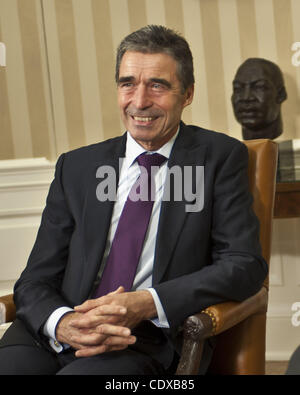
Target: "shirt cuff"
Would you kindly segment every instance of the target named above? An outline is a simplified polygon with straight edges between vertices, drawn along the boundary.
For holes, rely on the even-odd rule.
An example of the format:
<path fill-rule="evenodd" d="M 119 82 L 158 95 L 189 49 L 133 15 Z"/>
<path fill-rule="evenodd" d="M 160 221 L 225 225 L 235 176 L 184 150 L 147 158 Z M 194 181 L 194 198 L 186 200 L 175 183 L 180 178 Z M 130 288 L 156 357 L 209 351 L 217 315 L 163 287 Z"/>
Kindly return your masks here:
<path fill-rule="evenodd" d="M 59 321 L 62 317 L 64 315 L 69 312 L 74 311 L 74 310 L 68 307 L 61 307 L 57 309 L 49 316 L 49 317 L 44 325 L 43 330 L 43 334 L 49 338 L 49 343 L 53 350 L 59 353 L 65 349 L 64 345 L 58 342 L 56 338 L 56 328 Z"/>
<path fill-rule="evenodd" d="M 151 320 L 157 327 L 166 328 L 170 328 L 167 318 L 162 305 L 158 296 L 157 293 L 154 288 L 147 288 L 147 292 L 148 290 L 151 294 L 153 298 L 157 312 L 158 318 L 155 318 Z"/>

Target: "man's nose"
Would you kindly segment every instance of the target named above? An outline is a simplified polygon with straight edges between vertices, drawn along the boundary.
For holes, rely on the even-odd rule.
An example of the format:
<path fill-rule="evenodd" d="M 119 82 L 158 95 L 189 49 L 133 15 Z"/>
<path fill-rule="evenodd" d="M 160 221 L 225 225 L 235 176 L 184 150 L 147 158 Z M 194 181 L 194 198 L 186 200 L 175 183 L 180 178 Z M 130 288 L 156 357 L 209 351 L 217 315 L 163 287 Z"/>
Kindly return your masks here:
<path fill-rule="evenodd" d="M 135 91 L 133 100 L 136 107 L 136 108 L 140 109 L 144 109 L 150 107 L 152 104 L 151 97 L 150 99 L 149 93 L 146 86 L 142 85 L 139 85 L 136 89 Z"/>

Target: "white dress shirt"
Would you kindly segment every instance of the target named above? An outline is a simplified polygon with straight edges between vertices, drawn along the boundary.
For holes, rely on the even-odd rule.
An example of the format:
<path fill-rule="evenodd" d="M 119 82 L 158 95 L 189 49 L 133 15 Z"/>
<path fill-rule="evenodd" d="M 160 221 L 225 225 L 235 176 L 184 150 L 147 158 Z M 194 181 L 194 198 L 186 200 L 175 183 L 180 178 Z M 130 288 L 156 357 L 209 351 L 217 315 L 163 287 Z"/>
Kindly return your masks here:
<path fill-rule="evenodd" d="M 179 128 L 177 133 L 164 145 L 158 150 L 149 152 L 149 154 L 158 153 L 166 157 L 167 159 L 155 174 L 155 200 L 139 263 L 133 283 L 132 291 L 141 290 L 146 290 L 150 292 L 154 300 L 158 316 L 151 321 L 156 325 L 162 327 L 169 327 L 169 325 L 159 298 L 156 292 L 152 287 L 152 272 L 153 268 L 156 239 L 159 217 L 167 172 L 167 161 L 170 155 L 175 140 L 179 132 Z M 138 164 L 135 159 L 146 150 L 133 139 L 128 131 L 127 138 L 125 158 L 122 160 L 119 179 L 117 195 L 113 210 L 106 248 L 104 253 L 103 260 L 105 262 L 109 253 L 119 219 L 128 195 L 131 188 L 139 176 L 141 171 Z M 49 341 L 51 346 L 55 351 L 59 352 L 63 350 L 63 346 L 57 342 L 55 332 L 57 324 L 63 315 L 73 310 L 68 307 L 60 307 L 51 314 L 44 326 L 43 331 L 45 335 L 49 337 Z"/>

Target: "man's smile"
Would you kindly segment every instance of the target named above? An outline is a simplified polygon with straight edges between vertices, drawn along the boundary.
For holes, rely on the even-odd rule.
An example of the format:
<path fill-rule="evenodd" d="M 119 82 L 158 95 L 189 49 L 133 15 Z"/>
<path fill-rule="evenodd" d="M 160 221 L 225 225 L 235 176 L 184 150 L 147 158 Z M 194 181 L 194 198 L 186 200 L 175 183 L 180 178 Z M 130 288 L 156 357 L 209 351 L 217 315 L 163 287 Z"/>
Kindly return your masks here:
<path fill-rule="evenodd" d="M 149 122 L 155 119 L 154 117 L 142 117 L 132 116 L 133 119 L 137 121 L 145 122 Z"/>

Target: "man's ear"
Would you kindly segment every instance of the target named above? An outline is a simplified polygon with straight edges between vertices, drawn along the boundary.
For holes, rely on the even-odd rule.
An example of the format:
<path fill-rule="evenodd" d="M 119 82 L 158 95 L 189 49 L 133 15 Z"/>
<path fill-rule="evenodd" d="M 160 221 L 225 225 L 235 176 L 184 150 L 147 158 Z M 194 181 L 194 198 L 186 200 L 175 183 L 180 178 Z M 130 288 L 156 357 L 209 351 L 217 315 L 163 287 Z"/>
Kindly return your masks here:
<path fill-rule="evenodd" d="M 184 108 L 185 107 L 192 103 L 194 94 L 194 84 L 190 85 L 186 90 L 184 94 L 185 96 Z"/>
<path fill-rule="evenodd" d="M 286 100 L 288 96 L 287 97 L 287 93 L 285 87 L 286 86 L 282 86 L 278 91 L 276 100 L 278 104 L 279 104 Z"/>

